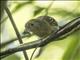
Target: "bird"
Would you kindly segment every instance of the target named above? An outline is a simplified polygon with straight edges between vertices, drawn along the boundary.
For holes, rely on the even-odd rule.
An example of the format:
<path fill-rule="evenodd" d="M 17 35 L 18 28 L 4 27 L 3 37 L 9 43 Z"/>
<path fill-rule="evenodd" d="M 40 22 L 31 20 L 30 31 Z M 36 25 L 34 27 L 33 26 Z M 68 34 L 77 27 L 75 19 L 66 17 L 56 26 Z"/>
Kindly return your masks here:
<path fill-rule="evenodd" d="M 32 19 L 27 22 L 26 21 L 25 28 L 25 33 L 28 32 L 34 34 L 40 38 L 42 38 L 42 39 L 47 37 L 48 36 L 53 32 L 55 33 L 59 28 L 58 24 L 54 18 L 49 16 L 40 16 L 34 19 Z M 43 50 L 43 48 L 41 47 L 39 52 L 36 57 L 39 57 Z"/>
<path fill-rule="evenodd" d="M 38 17 L 36 19 L 32 19 L 28 21 L 25 25 L 25 33 L 28 32 L 30 32 L 36 35 L 41 38 L 45 38 L 46 37 L 51 33 L 56 31 L 59 27 L 55 19 L 49 16 L 42 16 Z"/>

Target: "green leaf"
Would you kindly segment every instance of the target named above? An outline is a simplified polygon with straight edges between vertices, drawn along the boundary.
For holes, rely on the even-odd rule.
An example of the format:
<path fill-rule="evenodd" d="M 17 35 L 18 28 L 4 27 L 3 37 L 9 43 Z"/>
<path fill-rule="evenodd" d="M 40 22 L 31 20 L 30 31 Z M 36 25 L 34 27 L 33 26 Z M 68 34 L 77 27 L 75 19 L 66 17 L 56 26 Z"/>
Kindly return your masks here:
<path fill-rule="evenodd" d="M 17 4 L 11 12 L 13 13 L 11 14 L 15 13 L 26 5 L 33 3 L 33 1 L 31 0 L 32 1 L 27 1 L 20 3 Z M 8 17 L 4 17 L 2 21 L 0 21 L 0 25 L 1 24 L 6 21 Z"/>
<path fill-rule="evenodd" d="M 71 41 L 68 47 L 63 56 L 63 59 L 61 60 L 80 60 L 80 56 L 79 58 L 80 54 L 80 33 L 79 35 L 80 31 L 80 30 L 78 31 L 74 34 L 73 35 L 71 38 L 73 38 L 68 40 L 72 40 Z"/>
<path fill-rule="evenodd" d="M 17 4 L 17 5 L 12 11 L 12 13 L 14 13 L 19 10 L 26 5 L 31 3 L 33 2 L 28 1 L 30 2 L 25 2 Z"/>
<path fill-rule="evenodd" d="M 14 54 L 12 55 L 11 55 L 3 59 L 0 60 L 21 60 L 20 57 Z"/>
<path fill-rule="evenodd" d="M 79 12 L 75 12 L 71 11 L 73 12 L 69 11 L 65 10 L 66 9 L 62 9 L 56 8 L 58 9 L 52 9 L 52 10 L 49 14 L 53 15 L 57 14 L 56 15 L 64 16 L 62 17 L 66 16 L 70 16 L 75 17 L 80 16 L 80 13 Z"/>
<path fill-rule="evenodd" d="M 35 16 L 42 12 L 44 9 L 43 7 L 38 7 L 38 6 L 35 8 L 34 15 Z"/>

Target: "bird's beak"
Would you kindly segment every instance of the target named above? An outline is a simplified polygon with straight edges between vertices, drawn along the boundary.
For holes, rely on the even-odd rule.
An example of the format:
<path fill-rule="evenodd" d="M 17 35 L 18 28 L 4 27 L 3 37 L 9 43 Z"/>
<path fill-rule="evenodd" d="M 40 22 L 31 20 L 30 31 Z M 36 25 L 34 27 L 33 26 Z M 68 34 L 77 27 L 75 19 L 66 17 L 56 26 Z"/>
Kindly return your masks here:
<path fill-rule="evenodd" d="M 22 34 L 30 34 L 28 31 L 24 30 Z"/>
<path fill-rule="evenodd" d="M 24 30 L 22 34 L 24 35 L 31 36 L 31 33 L 25 30 Z"/>

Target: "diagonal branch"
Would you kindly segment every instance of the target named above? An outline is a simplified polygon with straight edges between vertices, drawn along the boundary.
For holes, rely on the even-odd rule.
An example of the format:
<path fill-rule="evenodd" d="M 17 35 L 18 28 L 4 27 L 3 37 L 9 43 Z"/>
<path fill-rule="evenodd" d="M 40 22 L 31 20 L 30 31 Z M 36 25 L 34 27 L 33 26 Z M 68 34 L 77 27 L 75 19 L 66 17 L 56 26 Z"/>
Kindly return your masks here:
<path fill-rule="evenodd" d="M 4 8 L 9 17 L 10 20 L 14 29 L 18 39 L 20 44 L 23 44 L 23 42 L 19 32 L 14 21 L 10 11 L 7 7 L 6 5 Z M 27 54 L 25 50 L 23 50 L 23 54 L 24 54 L 26 60 L 29 60 Z"/>
<path fill-rule="evenodd" d="M 59 30 L 58 29 L 56 33 L 53 33 L 49 35 L 49 36 L 44 39 L 40 39 L 36 41 L 31 42 L 23 44 L 17 47 L 10 49 L 9 49 L 5 51 L 0 52 L 1 55 L 0 56 L 2 56 L 2 57 L 7 55 L 7 56 L 17 52 L 30 49 L 35 48 L 38 46 L 39 47 L 41 47 L 53 41 L 58 41 L 57 38 L 62 37 L 64 35 L 68 34 L 69 32 L 69 35 L 71 31 L 71 33 L 74 32 L 76 30 L 80 30 L 80 17 L 78 17 L 74 19 L 70 22 L 66 24 L 61 28 Z"/>
<path fill-rule="evenodd" d="M 1 45 L 1 49 L 2 48 L 18 40 L 18 38 L 15 38 L 11 39 L 5 42 L 2 42 L 0 45 Z M 26 35 L 22 35 L 21 37 L 22 39 L 27 37 L 28 38 L 32 35 L 26 34 Z"/>

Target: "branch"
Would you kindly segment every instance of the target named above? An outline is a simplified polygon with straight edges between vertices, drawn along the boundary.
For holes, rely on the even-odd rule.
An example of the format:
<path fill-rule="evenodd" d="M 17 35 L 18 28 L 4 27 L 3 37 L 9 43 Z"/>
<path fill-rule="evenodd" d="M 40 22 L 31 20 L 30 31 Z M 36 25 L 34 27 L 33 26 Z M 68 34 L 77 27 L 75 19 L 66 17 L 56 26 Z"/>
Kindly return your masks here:
<path fill-rule="evenodd" d="M 32 48 L 41 47 L 53 41 L 59 41 L 57 40 L 56 39 L 72 31 L 74 32 L 76 30 L 80 30 L 80 17 L 77 17 L 79 18 L 74 19 L 70 22 L 66 24 L 61 28 L 59 30 L 58 29 L 56 33 L 53 33 L 49 35 L 49 36 L 44 39 L 40 39 L 36 41 L 34 41 L 27 43 L 21 45 L 17 47 L 9 49 L 5 51 L 0 52 L 1 59 L 2 57 L 7 55 L 7 56 L 20 51 L 32 49 Z"/>
<path fill-rule="evenodd" d="M 17 36 L 18 40 L 20 44 L 23 44 L 23 42 L 19 32 L 14 21 L 10 11 L 7 7 L 6 5 L 4 8 L 6 12 L 7 13 L 10 20 L 14 29 Z M 30 60 L 29 59 L 25 50 L 23 50 L 23 53 L 26 60 Z"/>
<path fill-rule="evenodd" d="M 2 42 L 0 45 L 1 45 L 1 49 L 2 48 L 18 40 L 18 38 L 15 38 L 11 39 L 5 42 Z M 26 38 L 27 37 L 28 38 L 32 35 L 27 34 L 20 37 L 22 38 Z"/>

